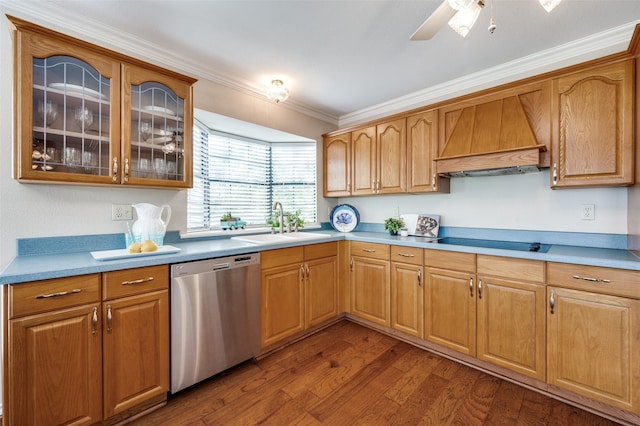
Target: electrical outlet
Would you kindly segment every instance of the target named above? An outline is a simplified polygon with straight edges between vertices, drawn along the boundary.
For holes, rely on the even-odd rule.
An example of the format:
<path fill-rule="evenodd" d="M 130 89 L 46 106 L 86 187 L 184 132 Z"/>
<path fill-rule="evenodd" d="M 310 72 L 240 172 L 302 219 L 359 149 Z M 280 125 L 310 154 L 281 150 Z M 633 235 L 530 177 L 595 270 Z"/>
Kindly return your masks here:
<path fill-rule="evenodd" d="M 112 206 L 111 213 L 112 221 L 121 221 L 132 220 L 132 205 L 122 204 L 113 204 Z"/>
<path fill-rule="evenodd" d="M 581 205 L 581 220 L 595 220 L 595 205 L 593 204 L 585 204 Z"/>
<path fill-rule="evenodd" d="M 395 206 L 397 207 L 394 207 L 393 212 L 393 216 L 395 217 L 399 217 L 399 207 Z"/>

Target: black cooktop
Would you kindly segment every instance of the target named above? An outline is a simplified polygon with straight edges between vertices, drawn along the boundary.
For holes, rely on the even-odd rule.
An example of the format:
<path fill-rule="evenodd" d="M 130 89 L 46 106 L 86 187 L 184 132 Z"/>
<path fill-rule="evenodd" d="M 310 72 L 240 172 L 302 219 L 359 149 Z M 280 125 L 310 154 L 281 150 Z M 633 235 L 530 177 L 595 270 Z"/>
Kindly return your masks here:
<path fill-rule="evenodd" d="M 550 249 L 551 245 L 547 244 L 541 244 L 538 242 L 523 242 L 503 241 L 489 240 L 473 239 L 449 237 L 438 239 L 438 244 L 446 244 L 467 246 L 511 250 L 536 252 L 545 253 Z"/>

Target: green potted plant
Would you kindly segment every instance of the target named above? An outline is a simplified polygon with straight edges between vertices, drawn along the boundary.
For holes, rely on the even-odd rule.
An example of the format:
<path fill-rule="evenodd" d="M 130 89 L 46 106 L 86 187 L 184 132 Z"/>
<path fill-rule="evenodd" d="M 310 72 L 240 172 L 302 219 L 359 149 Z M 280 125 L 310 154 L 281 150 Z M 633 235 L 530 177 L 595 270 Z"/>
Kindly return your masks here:
<path fill-rule="evenodd" d="M 297 227 L 299 229 L 304 227 L 304 220 L 301 216 L 301 210 L 297 209 L 294 213 L 287 211 L 283 212 L 284 220 L 284 227 L 286 228 L 287 224 L 291 225 L 292 230 Z M 273 228 L 279 228 L 279 215 L 277 211 L 273 211 L 271 215 L 267 219 L 267 225 L 269 225 Z"/>
<path fill-rule="evenodd" d="M 405 224 L 402 218 L 399 218 L 392 217 L 385 219 L 384 224 L 385 230 L 388 230 L 391 235 L 397 235 L 399 230 L 405 226 Z"/>

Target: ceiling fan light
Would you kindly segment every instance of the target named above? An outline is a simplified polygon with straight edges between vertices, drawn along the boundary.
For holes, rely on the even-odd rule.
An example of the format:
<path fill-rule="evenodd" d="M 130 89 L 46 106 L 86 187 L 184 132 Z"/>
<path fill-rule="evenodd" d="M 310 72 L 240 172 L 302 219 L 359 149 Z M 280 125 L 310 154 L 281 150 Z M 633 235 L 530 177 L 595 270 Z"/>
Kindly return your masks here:
<path fill-rule="evenodd" d="M 562 0 L 539 0 L 540 3 L 547 12 L 551 12 Z"/>
<path fill-rule="evenodd" d="M 460 10 L 449 20 L 448 25 L 462 37 L 466 37 L 466 36 L 475 23 L 479 15 L 482 8 L 479 4 L 474 2 L 466 9 Z"/>
<path fill-rule="evenodd" d="M 290 93 L 289 89 L 285 87 L 283 81 L 278 79 L 271 80 L 271 86 L 267 89 L 266 94 L 267 98 L 272 101 L 276 103 L 284 102 L 288 98 Z"/>
<path fill-rule="evenodd" d="M 473 3 L 476 1 L 474 0 L 448 0 L 449 6 L 455 10 L 458 11 L 466 9 Z"/>

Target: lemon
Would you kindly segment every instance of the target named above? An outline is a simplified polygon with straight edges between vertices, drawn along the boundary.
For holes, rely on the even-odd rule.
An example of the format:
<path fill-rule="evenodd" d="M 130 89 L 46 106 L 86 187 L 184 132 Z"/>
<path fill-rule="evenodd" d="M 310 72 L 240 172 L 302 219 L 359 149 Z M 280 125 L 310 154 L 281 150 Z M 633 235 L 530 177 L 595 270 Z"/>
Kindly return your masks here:
<path fill-rule="evenodd" d="M 140 253 L 141 251 L 141 247 L 142 247 L 141 243 L 137 243 L 137 242 L 129 245 L 128 249 L 129 253 Z"/>
<path fill-rule="evenodd" d="M 141 252 L 152 252 L 157 250 L 159 248 L 158 247 L 155 242 L 154 242 L 150 240 L 146 240 L 141 246 Z"/>

